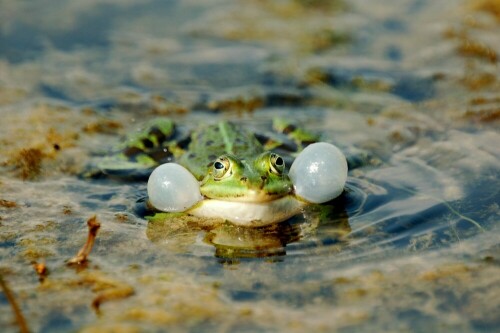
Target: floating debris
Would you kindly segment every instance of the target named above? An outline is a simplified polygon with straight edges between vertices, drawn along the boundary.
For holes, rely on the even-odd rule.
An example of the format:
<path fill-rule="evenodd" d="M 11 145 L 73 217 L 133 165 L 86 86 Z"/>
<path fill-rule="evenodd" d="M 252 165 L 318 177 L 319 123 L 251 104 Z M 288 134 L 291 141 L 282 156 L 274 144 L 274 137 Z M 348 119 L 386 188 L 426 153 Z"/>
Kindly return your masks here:
<path fill-rule="evenodd" d="M 86 262 L 89 255 L 92 249 L 98 231 L 100 227 L 100 223 L 97 220 L 96 214 L 87 221 L 89 231 L 87 241 L 77 254 L 76 256 L 67 261 L 67 265 L 75 265 L 73 264 L 80 265 Z"/>
<path fill-rule="evenodd" d="M 92 302 L 92 306 L 96 312 L 99 312 L 101 304 L 109 301 L 119 299 L 126 298 L 134 294 L 134 289 L 130 286 L 126 284 L 119 284 L 107 290 L 102 291 L 96 296 Z"/>
<path fill-rule="evenodd" d="M 106 119 L 99 119 L 101 120 L 94 121 L 87 124 L 82 128 L 83 131 L 87 133 L 95 133 L 112 134 L 116 134 L 119 130 L 123 128 L 123 125 L 119 122 L 114 120 Z"/>
<path fill-rule="evenodd" d="M 0 207 L 10 208 L 14 208 L 17 207 L 17 203 L 16 202 L 3 199 L 0 199 Z"/>
<path fill-rule="evenodd" d="M 494 16 L 499 23 L 500 21 L 500 1 L 496 0 L 476 0 L 473 4 L 474 9 L 488 13 Z"/>
<path fill-rule="evenodd" d="M 118 220 L 120 222 L 125 222 L 129 220 L 129 216 L 125 213 L 116 213 L 115 216 L 116 220 Z"/>
<path fill-rule="evenodd" d="M 158 115 L 184 114 L 189 112 L 190 110 L 186 107 L 180 104 L 172 102 L 168 100 L 164 97 L 160 95 L 152 95 L 150 101 L 152 113 Z"/>
<path fill-rule="evenodd" d="M 35 261 L 31 263 L 35 271 L 39 277 L 39 281 L 42 283 L 45 280 L 49 273 L 47 266 L 43 262 L 39 263 Z"/>
<path fill-rule="evenodd" d="M 498 61 L 498 56 L 494 49 L 482 42 L 470 39 L 463 39 L 458 47 L 458 53 L 464 56 L 479 58 L 487 61 L 494 64 Z"/>
<path fill-rule="evenodd" d="M 263 106 L 264 102 L 260 97 L 249 97 L 247 98 L 241 96 L 220 100 L 213 100 L 208 102 L 207 106 L 209 110 L 219 112 L 226 112 L 235 111 L 241 114 L 246 113 L 244 112 L 250 113 Z"/>
<path fill-rule="evenodd" d="M 41 150 L 37 148 L 29 148 L 27 149 L 23 149 L 20 151 L 15 159 L 16 163 L 16 167 L 20 170 L 20 175 L 23 180 L 30 180 L 34 179 L 40 175 L 41 169 L 42 161 L 45 156 Z"/>
<path fill-rule="evenodd" d="M 63 206 L 63 207 L 62 211 L 64 215 L 69 215 L 73 213 L 71 212 L 73 212 L 71 207 L 67 205 Z"/>
<path fill-rule="evenodd" d="M 469 100 L 468 105 L 464 114 L 463 113 L 464 118 L 477 122 L 494 122 L 500 120 L 500 95 L 487 96 L 486 94 L 481 96 L 475 97 Z"/>

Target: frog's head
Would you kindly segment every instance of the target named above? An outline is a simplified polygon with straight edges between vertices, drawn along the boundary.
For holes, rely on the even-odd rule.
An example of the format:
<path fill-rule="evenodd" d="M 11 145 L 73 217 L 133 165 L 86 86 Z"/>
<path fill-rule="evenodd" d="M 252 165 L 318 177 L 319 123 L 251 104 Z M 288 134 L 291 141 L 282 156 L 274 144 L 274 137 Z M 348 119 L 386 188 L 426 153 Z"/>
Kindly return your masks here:
<path fill-rule="evenodd" d="M 277 154 L 270 152 L 265 152 L 252 159 L 242 159 L 230 154 L 225 154 L 219 157 L 213 162 L 208 171 L 200 186 L 200 191 L 202 195 L 208 198 L 229 201 L 252 202 L 267 202 L 290 194 L 293 190 L 293 185 L 285 170 L 285 163 L 282 157 Z"/>

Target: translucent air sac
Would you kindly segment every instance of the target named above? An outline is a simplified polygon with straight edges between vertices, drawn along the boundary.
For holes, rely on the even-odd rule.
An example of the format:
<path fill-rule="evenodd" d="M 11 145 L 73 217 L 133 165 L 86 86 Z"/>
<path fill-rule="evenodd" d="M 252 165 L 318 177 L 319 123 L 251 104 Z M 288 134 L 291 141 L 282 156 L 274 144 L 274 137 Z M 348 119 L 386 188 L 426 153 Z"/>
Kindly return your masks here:
<path fill-rule="evenodd" d="M 296 195 L 309 202 L 314 203 L 323 203 L 331 200 L 342 194 L 347 177 L 347 162 L 343 153 L 335 146 L 331 144 L 323 142 L 319 142 L 310 145 L 303 150 L 295 160 L 290 169 L 289 176 L 293 183 Z"/>
<path fill-rule="evenodd" d="M 166 163 L 158 167 L 153 171 L 148 180 L 147 189 L 150 203 L 157 209 L 166 212 L 181 212 L 186 210 L 194 205 L 202 199 L 199 183 L 196 179 L 187 169 L 180 165 L 175 163 Z"/>

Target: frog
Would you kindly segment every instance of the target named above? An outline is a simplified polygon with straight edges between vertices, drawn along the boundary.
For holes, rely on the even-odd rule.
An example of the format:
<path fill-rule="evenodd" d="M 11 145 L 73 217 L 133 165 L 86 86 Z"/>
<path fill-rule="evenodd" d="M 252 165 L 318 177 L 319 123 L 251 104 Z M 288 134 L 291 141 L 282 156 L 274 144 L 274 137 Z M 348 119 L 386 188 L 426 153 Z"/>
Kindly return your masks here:
<path fill-rule="evenodd" d="M 347 175 L 347 163 L 344 156 L 337 147 L 325 143 L 313 155 L 316 161 L 311 164 L 310 157 L 302 155 L 312 146 L 318 143 L 320 136 L 305 130 L 283 118 L 274 118 L 272 124 L 274 132 L 264 135 L 237 123 L 225 120 L 201 126 L 190 132 L 169 118 L 161 118 L 149 122 L 142 131 L 129 138 L 116 156 L 102 161 L 99 168 L 108 175 L 139 175 L 149 174 L 147 207 L 151 212 L 148 219 L 156 221 L 187 215 L 205 220 L 220 220 L 244 227 L 260 227 L 283 222 L 302 212 L 306 206 L 330 201 L 342 193 Z M 304 182 L 303 173 L 315 174 L 311 170 L 321 165 L 324 150 L 332 152 L 337 160 L 333 165 L 339 170 L 323 170 L 323 173 L 339 174 L 341 179 L 334 192 L 319 201 L 301 192 L 297 183 Z M 326 186 L 315 181 L 309 185 L 309 192 L 315 192 L 316 187 Z M 301 170 L 294 171 L 295 160 L 303 160 Z"/>

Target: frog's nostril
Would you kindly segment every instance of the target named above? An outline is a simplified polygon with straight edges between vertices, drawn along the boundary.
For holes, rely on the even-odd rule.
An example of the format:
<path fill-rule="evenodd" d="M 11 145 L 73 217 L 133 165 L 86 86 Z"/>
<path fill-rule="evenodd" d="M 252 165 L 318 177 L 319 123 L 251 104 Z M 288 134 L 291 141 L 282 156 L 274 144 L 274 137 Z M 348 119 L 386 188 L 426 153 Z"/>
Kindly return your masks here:
<path fill-rule="evenodd" d="M 247 177 L 242 177 L 241 176 L 240 181 L 245 182 L 247 182 Z"/>
<path fill-rule="evenodd" d="M 267 180 L 267 176 L 261 176 L 261 178 L 264 182 L 265 181 Z"/>

